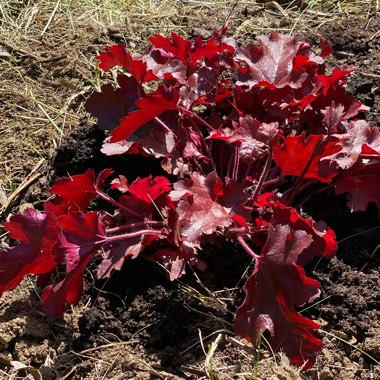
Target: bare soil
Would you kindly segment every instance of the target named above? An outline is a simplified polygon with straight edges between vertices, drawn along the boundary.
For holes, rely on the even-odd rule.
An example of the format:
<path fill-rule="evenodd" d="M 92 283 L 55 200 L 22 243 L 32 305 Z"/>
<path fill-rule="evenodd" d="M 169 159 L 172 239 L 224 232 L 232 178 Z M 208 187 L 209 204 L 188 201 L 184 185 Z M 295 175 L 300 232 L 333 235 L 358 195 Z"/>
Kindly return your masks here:
<path fill-rule="evenodd" d="M 91 266 L 86 274 L 86 292 L 80 305 L 67 311 L 62 318 L 51 320 L 39 312 L 39 290 L 34 287 L 32 279 L 25 279 L 20 287 L 0 298 L 0 378 L 69 379 L 280 379 L 313 379 L 317 380 L 375 379 L 380 377 L 380 317 L 379 303 L 380 299 L 379 254 L 380 235 L 378 210 L 371 206 L 366 212 L 351 214 L 345 204 L 345 198 L 324 194 L 305 203 L 302 209 L 316 219 L 323 219 L 337 234 L 339 249 L 336 258 L 328 262 L 314 262 L 308 268 L 308 273 L 321 282 L 322 294 L 321 301 L 302 313 L 321 323 L 324 347 L 313 369 L 302 374 L 280 355 L 273 356 L 263 343 L 259 354 L 232 333 L 233 313 L 244 295 L 239 290 L 251 260 L 237 252 L 234 246 L 226 246 L 216 252 L 212 247 L 205 255 L 209 268 L 206 274 L 189 272 L 180 282 L 169 283 L 160 267 L 143 258 L 127 262 L 121 272 L 116 273 L 105 283 L 94 282 Z M 125 25 L 105 28 L 90 22 L 64 42 L 62 32 L 45 35 L 43 51 L 40 41 L 27 43 L 28 51 L 46 58 L 65 56 L 57 61 L 38 63 L 35 57 L 6 48 L 19 62 L 16 70 L 12 71 L 9 60 L 0 67 L 10 67 L 1 73 L 0 86 L 8 91 L 0 91 L 0 111 L 7 123 L 1 122 L 0 135 L 1 167 L 0 196 L 0 222 L 27 205 L 39 208 L 48 195 L 47 190 L 57 176 L 79 173 L 91 166 L 97 171 L 112 166 L 119 173 L 133 177 L 147 175 L 158 168 L 153 160 L 148 166 L 137 159 L 107 158 L 98 153 L 103 136 L 83 112 L 83 100 L 93 87 L 95 66 L 92 59 L 105 43 L 125 41 L 132 48 L 143 46 L 147 36 L 159 30 L 154 21 L 127 17 Z M 366 119 L 380 126 L 380 36 L 379 32 L 380 12 L 363 8 L 359 14 L 327 17 L 304 13 L 301 8 L 286 12 L 287 18 L 274 4 L 263 6 L 239 5 L 233 10 L 228 29 L 241 41 L 253 39 L 255 34 L 275 30 L 299 30 L 317 42 L 322 36 L 331 42 L 335 52 L 328 65 L 355 64 L 358 68 L 348 87 L 348 91 L 372 108 Z M 209 37 L 213 28 L 222 26 L 230 9 L 204 6 L 187 6 L 184 2 L 178 12 L 170 15 L 167 24 L 190 36 Z M 66 136 L 62 136 L 46 117 L 48 113 Z M 10 243 L 0 230 L 1 245 L 5 246 Z M 51 98 L 56 99 L 56 109 L 49 107 Z"/>

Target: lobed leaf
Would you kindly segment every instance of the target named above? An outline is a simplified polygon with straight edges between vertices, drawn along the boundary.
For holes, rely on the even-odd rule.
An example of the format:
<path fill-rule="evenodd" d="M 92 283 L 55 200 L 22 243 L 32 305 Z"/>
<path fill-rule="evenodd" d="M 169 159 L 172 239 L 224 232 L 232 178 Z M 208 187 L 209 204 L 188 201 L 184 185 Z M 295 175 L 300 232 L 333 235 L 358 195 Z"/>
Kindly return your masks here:
<path fill-rule="evenodd" d="M 336 178 L 335 183 L 335 190 L 336 194 L 348 193 L 348 206 L 352 212 L 363 211 L 367 209 L 369 203 L 372 202 L 376 204 L 379 209 L 380 207 L 380 161 L 370 162 L 366 160 L 358 160 L 355 164 Z"/>
<path fill-rule="evenodd" d="M 325 139 L 323 135 L 311 135 L 307 138 L 304 134 L 299 136 L 289 136 L 284 139 L 283 145 L 277 145 L 273 147 L 274 155 L 274 160 L 281 170 L 283 176 L 287 175 L 302 176 L 305 178 L 312 178 L 317 179 L 322 182 L 330 183 L 333 177 L 337 175 L 337 168 L 335 162 L 326 158 L 341 150 L 341 147 L 337 145 L 337 138 L 331 138 Z"/>
<path fill-rule="evenodd" d="M 174 189 L 169 195 L 172 201 L 178 202 L 176 209 L 179 216 L 180 226 L 180 233 L 182 238 L 191 243 L 197 243 L 203 234 L 209 235 L 217 231 L 218 228 L 227 227 L 232 223 L 227 210 L 223 206 L 212 199 L 213 190 L 208 185 L 207 178 L 195 172 L 189 175 L 190 179 L 185 179 L 174 184 Z"/>
<path fill-rule="evenodd" d="M 179 97 L 176 91 L 166 91 L 162 86 L 161 90 L 152 95 L 147 95 L 146 97 L 139 99 L 136 103 L 139 109 L 136 111 L 129 113 L 128 115 L 121 119 L 120 124 L 112 133 L 111 142 L 115 142 L 127 139 L 138 129 L 145 124 L 157 117 L 164 112 L 170 110 L 177 109 L 177 105 Z"/>
<path fill-rule="evenodd" d="M 66 266 L 66 274 L 63 280 L 54 285 L 46 287 L 42 296 L 42 310 L 47 314 L 53 317 L 57 317 L 64 312 L 65 304 L 74 305 L 78 303 L 83 292 L 84 284 L 84 272 L 87 265 L 91 259 L 98 250 L 105 242 L 105 226 L 98 212 L 92 212 L 85 214 L 79 212 L 75 212 L 69 215 L 61 216 L 59 220 L 59 225 L 61 229 L 59 236 L 59 249 L 58 253 L 60 260 Z"/>
<path fill-rule="evenodd" d="M 69 177 L 64 177 L 57 179 L 55 183 L 48 192 L 59 195 L 56 201 L 57 204 L 64 206 L 72 211 L 78 210 L 83 211 L 88 207 L 90 201 L 96 196 L 95 179 L 95 174 L 93 170 L 89 169 L 84 174 L 80 174 Z"/>
<path fill-rule="evenodd" d="M 106 46 L 107 51 L 101 53 L 96 57 L 100 62 L 99 67 L 105 71 L 108 71 L 114 67 L 117 66 L 121 67 L 128 71 L 139 83 L 150 81 L 157 78 L 148 70 L 147 71 L 146 63 L 142 61 L 139 57 L 135 57 L 130 53 L 126 50 L 125 45 L 121 44 L 114 45 Z"/>
<path fill-rule="evenodd" d="M 246 296 L 244 302 L 237 310 L 234 324 L 236 332 L 256 345 L 260 336 L 267 331 L 270 333 L 269 343 L 274 351 L 283 350 L 293 363 L 306 369 L 310 368 L 315 361 L 316 353 L 322 348 L 322 341 L 313 335 L 313 330 L 319 328 L 316 323 L 302 316 L 295 310 L 295 306 L 300 306 L 312 301 L 319 296 L 319 282 L 305 276 L 304 268 L 297 264 L 299 256 L 311 245 L 313 238 L 307 232 L 300 230 L 294 230 L 288 225 L 279 224 L 275 226 L 269 225 L 267 241 L 258 259 L 253 273 L 248 279 L 245 285 Z"/>
<path fill-rule="evenodd" d="M 49 211 L 49 206 L 47 205 L 45 214 L 33 209 L 28 209 L 22 214 L 16 215 L 11 217 L 10 221 L 4 223 L 4 227 L 9 233 L 11 237 L 20 241 L 19 245 L 4 251 L 0 251 L 0 296 L 3 292 L 15 289 L 26 275 L 31 274 L 38 275 L 48 273 L 57 266 L 57 244 L 58 228 L 56 215 Z"/>
<path fill-rule="evenodd" d="M 259 46 L 253 44 L 241 47 L 237 49 L 234 59 L 239 65 L 244 64 L 245 66 L 238 66 L 238 76 L 237 85 L 247 85 L 250 90 L 256 86 L 267 87 L 271 89 L 282 88 L 286 86 L 293 88 L 300 88 L 308 76 L 307 69 L 310 65 L 315 67 L 317 62 L 313 58 L 310 46 L 305 38 L 298 36 L 288 36 L 274 32 L 267 36 L 258 36 Z M 318 62 L 323 62 L 322 57 Z"/>
<path fill-rule="evenodd" d="M 102 86 L 100 92 L 94 92 L 88 99 L 85 104 L 85 110 L 98 119 L 98 128 L 102 130 L 112 130 L 119 125 L 119 120 L 131 112 L 136 110 L 136 102 L 144 93 L 142 86 L 137 81 L 134 77 L 129 77 L 120 73 L 117 78 L 118 88 L 115 89 L 112 84 L 106 84 Z"/>

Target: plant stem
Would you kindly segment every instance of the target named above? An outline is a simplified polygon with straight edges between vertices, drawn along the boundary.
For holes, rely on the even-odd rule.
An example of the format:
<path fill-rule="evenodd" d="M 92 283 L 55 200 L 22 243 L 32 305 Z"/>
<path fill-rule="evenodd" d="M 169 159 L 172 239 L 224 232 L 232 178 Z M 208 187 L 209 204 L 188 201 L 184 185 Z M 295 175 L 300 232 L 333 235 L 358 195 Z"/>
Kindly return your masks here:
<path fill-rule="evenodd" d="M 119 235 L 118 235 L 107 237 L 102 241 L 96 242 L 99 243 L 114 241 L 128 239 L 146 234 L 154 235 L 158 235 L 161 237 L 166 237 L 166 235 L 163 235 L 160 230 L 156 230 L 150 229 L 152 230 L 143 230 L 135 232 Z"/>
<path fill-rule="evenodd" d="M 254 164 L 254 160 L 252 159 L 247 166 L 244 176 L 243 186 L 245 186 L 246 182 L 247 182 L 247 178 L 249 175 L 249 174 L 251 171 Z"/>
<path fill-rule="evenodd" d="M 251 248 L 247 244 L 242 236 L 238 236 L 237 241 L 241 244 L 244 249 L 250 256 L 254 258 L 256 266 L 257 265 L 259 264 L 259 255 L 255 254 Z"/>
<path fill-rule="evenodd" d="M 172 133 L 173 133 L 174 136 L 177 137 L 174 133 L 160 118 L 156 117 L 153 119 L 162 126 L 167 132 Z"/>
<path fill-rule="evenodd" d="M 237 181 L 238 172 L 239 158 L 239 147 L 237 146 L 235 146 L 234 164 L 233 171 L 233 175 L 232 177 L 234 181 Z"/>
<path fill-rule="evenodd" d="M 165 223 L 161 221 L 147 221 L 143 222 L 140 222 L 123 225 L 117 227 L 111 228 L 106 229 L 106 233 L 109 234 L 117 233 L 126 229 L 139 227 L 147 225 L 156 226 L 160 226 L 164 227 L 165 225 Z"/>
<path fill-rule="evenodd" d="M 199 116 L 194 112 L 181 107 L 178 107 L 178 110 L 193 117 L 198 121 L 207 127 L 210 131 L 214 131 L 214 128 L 208 123 Z"/>
<path fill-rule="evenodd" d="M 309 195 L 303 200 L 298 204 L 298 206 L 302 206 L 305 203 L 313 196 L 318 193 L 325 191 L 333 187 L 334 186 L 330 184 L 318 190 L 312 191 L 314 192 L 310 195 Z"/>
<path fill-rule="evenodd" d="M 283 177 L 281 176 L 277 176 L 279 177 L 275 178 L 265 181 L 262 186 L 263 189 L 266 189 L 267 187 L 276 185 L 282 182 L 283 181 Z"/>
<path fill-rule="evenodd" d="M 96 188 L 96 192 L 99 197 L 118 207 L 123 210 L 131 214 L 140 218 L 141 218 L 141 215 L 135 211 L 118 202 L 106 194 L 101 191 L 97 189 Z"/>
<path fill-rule="evenodd" d="M 216 172 L 216 167 L 212 157 L 211 150 L 211 148 L 206 142 L 202 132 L 201 131 L 198 125 L 192 120 L 191 121 L 191 122 L 194 128 L 198 131 L 201 143 L 204 150 L 208 157 L 207 157 L 210 161 L 213 171 Z"/>
<path fill-rule="evenodd" d="M 267 176 L 272 163 L 272 155 L 273 153 L 271 148 L 269 148 L 268 155 L 263 171 L 260 177 L 254 192 L 251 203 L 253 207 L 253 205 L 257 198 L 261 190 L 263 184 Z"/>
<path fill-rule="evenodd" d="M 231 171 L 233 171 L 233 165 L 235 153 L 235 151 L 233 151 L 228 162 L 227 173 L 227 177 L 230 178 L 231 178 Z"/>

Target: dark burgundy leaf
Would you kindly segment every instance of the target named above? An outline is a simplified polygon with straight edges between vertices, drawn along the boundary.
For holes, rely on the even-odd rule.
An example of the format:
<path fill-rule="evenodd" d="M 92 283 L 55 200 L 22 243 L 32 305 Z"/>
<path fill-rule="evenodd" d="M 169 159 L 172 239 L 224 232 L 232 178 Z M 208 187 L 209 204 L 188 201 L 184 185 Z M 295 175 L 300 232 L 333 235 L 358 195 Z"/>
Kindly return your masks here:
<path fill-rule="evenodd" d="M 336 105 L 334 101 L 332 101 L 331 106 L 326 107 L 326 108 L 321 110 L 322 116 L 323 114 L 323 118 L 322 122 L 325 127 L 327 131 L 330 131 L 330 133 L 335 133 L 333 132 L 337 130 L 337 128 L 345 118 L 345 111 L 344 106 L 340 104 Z"/>
<path fill-rule="evenodd" d="M 59 253 L 60 259 L 66 266 L 66 275 L 64 279 L 53 286 L 48 286 L 44 291 L 42 298 L 43 305 L 42 310 L 49 315 L 53 317 L 57 317 L 63 313 L 66 303 L 70 305 L 74 305 L 78 303 L 83 292 L 84 284 L 84 272 L 87 265 L 96 252 L 105 242 L 105 225 L 101 220 L 97 212 L 92 212 L 85 214 L 80 212 L 76 212 L 69 215 L 60 217 L 59 222 L 61 229 L 59 240 Z"/>
<path fill-rule="evenodd" d="M 197 258 L 197 253 L 200 248 L 198 244 L 192 244 L 187 242 L 180 244 L 177 250 L 171 249 L 161 249 L 149 258 L 162 262 L 168 271 L 170 280 L 173 281 L 177 279 L 186 273 L 186 266 L 189 264 L 195 265 L 199 270 L 205 270 L 206 264 L 201 260 Z"/>
<path fill-rule="evenodd" d="M 142 86 L 138 83 L 134 77 L 128 77 L 122 74 L 117 76 L 117 80 L 119 87 L 115 89 L 113 85 L 109 84 L 103 85 L 101 88 L 101 92 L 94 92 L 85 103 L 85 110 L 98 119 L 97 127 L 102 130 L 112 130 L 119 125 L 119 120 L 131 112 L 136 110 L 136 102 L 144 93 Z"/>
<path fill-rule="evenodd" d="M 271 332 L 269 343 L 274 351 L 283 351 L 290 358 L 291 362 L 307 369 L 313 365 L 317 352 L 322 348 L 322 341 L 313 335 L 313 330 L 319 328 L 316 323 L 302 316 L 295 310 L 295 306 L 301 306 L 316 299 L 320 294 L 318 281 L 312 279 L 306 276 L 303 268 L 297 264 L 298 256 L 312 244 L 312 237 L 304 231 L 300 230 L 293 231 L 289 225 L 279 225 L 275 226 L 269 225 L 268 239 L 258 259 L 253 273 L 248 279 L 245 286 L 246 296 L 244 301 L 237 311 L 235 321 L 235 329 L 237 333 L 256 345 L 260 335 L 266 331 Z"/>
<path fill-rule="evenodd" d="M 4 251 L 0 251 L 0 296 L 4 291 L 13 290 L 27 274 L 33 274 L 38 275 L 50 272 L 57 264 L 56 250 L 57 248 L 58 228 L 55 214 L 50 212 L 42 213 L 33 209 L 27 209 L 23 214 L 12 216 L 9 221 L 4 223 L 4 228 L 9 232 L 9 236 L 20 241 L 19 245 Z"/>
<path fill-rule="evenodd" d="M 301 111 L 300 118 L 300 122 L 305 125 L 309 133 L 319 134 L 340 133 L 344 130 L 339 123 L 348 120 L 352 118 L 361 112 L 366 112 L 370 109 L 365 106 L 353 96 L 345 94 L 345 87 L 340 87 L 336 88 L 330 87 L 325 95 L 321 92 L 313 99 L 305 103 L 305 109 Z M 328 131 L 329 123 L 329 115 L 331 112 L 335 112 L 333 129 Z M 336 119 L 339 115 L 340 120 Z"/>
<path fill-rule="evenodd" d="M 339 175 L 335 181 L 335 190 L 336 194 L 348 193 L 348 206 L 352 212 L 361 211 L 365 211 L 368 206 L 369 202 L 374 202 L 380 208 L 380 161 L 368 162 L 368 160 L 358 160 L 353 166 Z"/>
<path fill-rule="evenodd" d="M 242 183 L 230 180 L 226 185 L 223 191 L 223 195 L 219 195 L 218 200 L 219 203 L 229 210 L 231 214 L 243 216 L 246 220 L 246 222 L 250 222 L 251 220 L 250 208 L 245 206 L 246 203 L 250 196 L 249 192 L 245 191 L 245 187 Z"/>
<path fill-rule="evenodd" d="M 152 72 L 158 79 L 167 80 L 172 80 L 177 81 L 182 84 L 186 84 L 187 74 L 187 67 L 181 60 L 174 58 L 171 54 L 166 52 L 161 49 L 152 49 L 150 54 L 144 57 L 144 59 L 148 67 Z"/>
<path fill-rule="evenodd" d="M 120 213 L 128 224 L 133 223 L 142 222 L 146 220 L 151 220 L 153 216 L 155 209 L 152 203 L 147 203 L 146 201 L 136 197 L 134 194 L 130 194 L 126 193 L 128 194 L 122 195 L 119 199 L 119 203 L 125 207 L 117 211 Z"/>
<path fill-rule="evenodd" d="M 297 263 L 298 264 L 303 266 L 309 262 L 315 257 L 322 257 L 327 259 L 331 259 L 337 250 L 336 236 L 333 230 L 331 230 L 323 221 L 316 222 L 311 218 L 305 218 L 299 215 L 295 208 L 287 207 L 278 201 L 268 203 L 274 212 L 270 223 L 274 226 L 281 225 L 289 225 L 294 230 L 300 230 L 305 231 L 308 235 L 312 237 L 312 241 L 308 248 L 307 248 L 298 256 Z"/>
<path fill-rule="evenodd" d="M 174 110 L 164 112 L 164 113 L 159 116 L 159 122 L 154 120 L 146 124 L 140 128 L 133 134 L 129 137 L 129 141 L 124 140 L 114 143 L 110 143 L 108 137 L 104 142 L 103 147 L 101 151 L 105 154 L 109 155 L 126 154 L 140 154 L 146 156 L 151 155 L 157 158 L 167 158 L 172 157 L 177 159 L 181 157 L 181 141 L 178 141 L 177 135 L 181 127 L 177 120 L 178 118 L 178 111 Z"/>
<path fill-rule="evenodd" d="M 186 82 L 186 86 L 181 87 L 181 96 L 183 100 L 182 102 L 183 106 L 189 109 L 196 103 L 202 103 L 204 96 L 210 93 L 214 92 L 217 82 L 217 71 L 213 68 L 207 66 L 203 66 L 194 73 L 190 75 Z"/>
<path fill-rule="evenodd" d="M 108 243 L 106 250 L 103 256 L 103 259 L 98 268 L 97 277 L 100 279 L 109 278 L 113 270 L 121 270 L 124 262 L 128 258 L 135 259 L 151 242 L 155 240 L 159 236 L 151 235 L 141 235 L 139 236 L 133 237 L 126 240 L 119 240 Z"/>
<path fill-rule="evenodd" d="M 299 97 L 293 89 L 286 88 L 273 90 L 265 87 L 255 88 L 249 91 L 245 91 L 241 87 L 235 86 L 234 91 L 234 97 L 235 105 L 242 114 L 248 114 L 253 118 L 259 120 L 260 122 L 271 123 L 277 122 L 281 124 L 285 124 L 294 119 L 299 118 L 299 102 L 294 100 L 299 98 L 302 99 L 304 98 L 303 94 Z"/>
<path fill-rule="evenodd" d="M 96 180 L 95 186 L 97 187 L 95 188 L 101 191 L 104 191 L 104 185 L 105 183 L 112 174 L 113 176 L 113 170 L 109 169 L 103 169 L 99 174 Z"/>

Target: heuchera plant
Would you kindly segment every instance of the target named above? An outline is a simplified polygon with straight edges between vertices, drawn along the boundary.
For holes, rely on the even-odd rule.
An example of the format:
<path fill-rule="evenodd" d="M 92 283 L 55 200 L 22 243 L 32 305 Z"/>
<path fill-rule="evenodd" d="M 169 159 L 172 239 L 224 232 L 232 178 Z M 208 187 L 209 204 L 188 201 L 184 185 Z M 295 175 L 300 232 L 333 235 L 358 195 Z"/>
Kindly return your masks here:
<path fill-rule="evenodd" d="M 234 242 L 255 261 L 255 266 L 245 285 L 245 300 L 235 313 L 235 331 L 254 344 L 266 330 L 270 333 L 269 343 L 274 350 L 283 350 L 294 363 L 306 369 L 312 367 L 322 342 L 312 332 L 320 326 L 297 313 L 297 308 L 316 299 L 320 295 L 319 282 L 305 275 L 304 266 L 315 258 L 332 258 L 337 248 L 334 232 L 323 223 L 301 215 L 294 206 L 313 191 L 328 185 L 338 194 L 347 193 L 350 211 L 364 211 L 371 201 L 380 207 L 380 132 L 357 116 L 369 109 L 345 91 L 347 77 L 355 68 L 341 65 L 330 73 L 325 72 L 325 59 L 332 51 L 331 46 L 323 40 L 318 48 L 313 48 L 307 38 L 272 33 L 268 36 L 258 36 L 253 44 L 240 46 L 222 30 L 208 40 L 186 40 L 173 32 L 170 39 L 157 34 L 150 37 L 151 46 L 142 54 L 131 53 L 121 44 L 109 46 L 97 57 L 101 70 L 117 72 L 117 85 L 107 84 L 88 99 L 85 109 L 98 119 L 98 128 L 110 131 L 101 151 L 107 155 L 136 154 L 157 157 L 169 176 L 138 178 L 130 184 L 124 176 L 116 176 L 110 168 L 97 175 L 90 169 L 83 174 L 58 179 L 50 191 L 56 198 L 45 203 L 43 212 L 31 209 L 12 217 L 4 225 L 11 238 L 19 240 L 18 245 L 0 253 L 0 293 L 14 289 L 26 274 L 38 275 L 38 286 L 44 287 L 42 298 L 43 311 L 54 318 L 63 313 L 66 304 L 76 305 L 83 292 L 85 267 L 95 255 L 103 255 L 96 275 L 101 279 L 109 277 L 113 270 L 120 270 L 125 260 L 143 254 L 164 264 L 172 281 L 181 276 L 189 263 L 204 271 L 206 265 L 197 254 L 209 244 L 223 239 Z M 109 203 L 107 211 L 97 210 L 87 211 L 90 201 L 97 197 Z M 66 274 L 56 279 L 57 267 Z"/>

